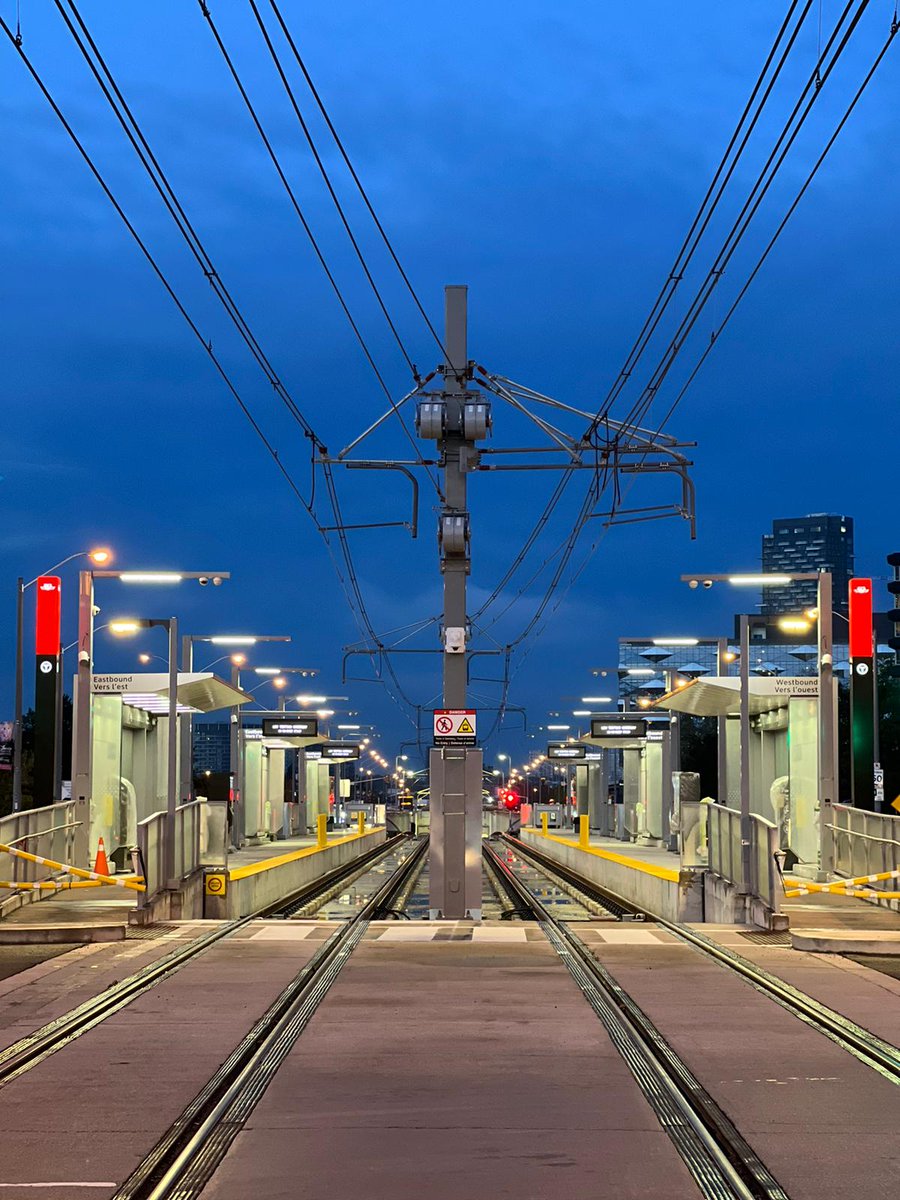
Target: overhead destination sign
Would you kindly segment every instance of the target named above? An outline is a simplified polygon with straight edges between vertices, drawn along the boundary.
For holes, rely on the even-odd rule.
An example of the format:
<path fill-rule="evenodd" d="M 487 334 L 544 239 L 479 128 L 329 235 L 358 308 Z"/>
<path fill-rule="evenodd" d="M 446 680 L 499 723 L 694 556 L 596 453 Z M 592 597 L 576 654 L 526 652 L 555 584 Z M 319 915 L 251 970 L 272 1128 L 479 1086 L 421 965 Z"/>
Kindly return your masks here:
<path fill-rule="evenodd" d="M 581 743 L 554 742 L 548 744 L 546 757 L 551 760 L 574 760 L 585 759 L 586 755 L 586 746 Z"/>
<path fill-rule="evenodd" d="M 440 709 L 433 712 L 433 741 L 436 746 L 475 746 L 477 742 L 477 710 Z"/>
<path fill-rule="evenodd" d="M 347 761 L 360 759 L 360 746 L 355 744 L 340 742 L 326 742 L 321 745 L 321 759 L 326 760 Z"/>
<path fill-rule="evenodd" d="M 619 719 L 613 716 L 609 718 L 593 718 L 591 722 L 591 737 L 596 738 L 612 738 L 627 739 L 644 738 L 647 733 L 647 722 L 643 719 L 628 719 L 626 714 L 621 714 Z"/>
<path fill-rule="evenodd" d="M 262 721 L 263 737 L 318 737 L 318 718 L 296 717 L 282 717 L 276 718 L 264 717 Z"/>

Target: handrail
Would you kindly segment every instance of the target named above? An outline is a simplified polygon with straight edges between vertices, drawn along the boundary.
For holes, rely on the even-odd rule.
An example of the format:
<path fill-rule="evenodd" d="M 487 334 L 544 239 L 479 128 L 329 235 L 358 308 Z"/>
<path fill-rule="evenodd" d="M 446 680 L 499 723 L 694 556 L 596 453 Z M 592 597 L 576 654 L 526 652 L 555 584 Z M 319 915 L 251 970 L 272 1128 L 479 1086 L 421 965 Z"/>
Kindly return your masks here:
<path fill-rule="evenodd" d="M 22 842 L 28 841 L 35 838 L 39 838 L 51 833 L 63 830 L 78 828 L 84 823 L 82 821 L 68 823 L 64 825 L 54 826 L 47 830 L 42 830 L 20 836 L 19 838 L 12 839 L 5 844 L 10 846 L 14 846 Z"/>

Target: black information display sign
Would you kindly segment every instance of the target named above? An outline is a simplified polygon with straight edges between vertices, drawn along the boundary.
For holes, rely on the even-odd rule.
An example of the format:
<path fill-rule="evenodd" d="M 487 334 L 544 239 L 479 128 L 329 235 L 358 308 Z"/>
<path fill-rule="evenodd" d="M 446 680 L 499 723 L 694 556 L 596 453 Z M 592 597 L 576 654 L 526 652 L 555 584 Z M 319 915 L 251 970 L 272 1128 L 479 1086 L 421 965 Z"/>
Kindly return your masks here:
<path fill-rule="evenodd" d="M 609 738 L 626 739 L 645 738 L 647 731 L 647 721 L 641 718 L 635 719 L 628 714 L 612 714 L 608 717 L 591 719 L 591 738 Z"/>
<path fill-rule="evenodd" d="M 264 717 L 262 721 L 263 737 L 318 737 L 318 718 L 283 716 L 277 717 Z"/>
<path fill-rule="evenodd" d="M 581 743 L 553 742 L 548 744 L 546 754 L 547 760 L 584 760 L 586 756 L 586 746 Z"/>
<path fill-rule="evenodd" d="M 358 760 L 360 756 L 360 747 L 356 744 L 340 742 L 326 742 L 321 745 L 321 756 L 323 760 L 344 761 Z"/>

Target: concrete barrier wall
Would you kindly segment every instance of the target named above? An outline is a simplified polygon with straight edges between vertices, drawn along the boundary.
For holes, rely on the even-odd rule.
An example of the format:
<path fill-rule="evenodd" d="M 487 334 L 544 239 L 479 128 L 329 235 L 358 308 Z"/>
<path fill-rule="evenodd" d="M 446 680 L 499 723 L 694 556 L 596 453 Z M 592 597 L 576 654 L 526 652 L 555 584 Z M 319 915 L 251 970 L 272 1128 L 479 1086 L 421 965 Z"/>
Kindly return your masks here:
<path fill-rule="evenodd" d="M 675 922 L 698 922 L 703 920 L 702 875 L 665 869 L 597 849 L 583 850 L 573 841 L 527 828 L 520 834 L 526 843 L 651 915 Z"/>
<path fill-rule="evenodd" d="M 333 869 L 347 864 L 386 840 L 386 829 L 379 827 L 361 834 L 352 834 L 342 838 L 330 838 L 327 848 L 310 847 L 229 871 L 226 897 L 207 895 L 204 916 L 214 919 L 232 919 L 248 915 L 282 900 Z"/>

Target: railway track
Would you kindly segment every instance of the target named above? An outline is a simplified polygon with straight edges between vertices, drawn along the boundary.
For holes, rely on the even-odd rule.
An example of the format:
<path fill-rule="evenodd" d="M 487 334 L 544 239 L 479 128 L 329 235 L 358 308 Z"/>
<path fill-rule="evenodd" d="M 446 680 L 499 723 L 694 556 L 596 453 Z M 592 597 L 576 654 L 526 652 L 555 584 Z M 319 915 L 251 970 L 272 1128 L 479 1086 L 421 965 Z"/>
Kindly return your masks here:
<path fill-rule="evenodd" d="M 496 850 L 488 844 L 483 850 L 518 907 L 532 915 L 597 1015 L 706 1200 L 788 1200 L 784 1190 L 733 1123 L 648 1018 L 563 921 L 549 911 Z"/>
<path fill-rule="evenodd" d="M 112 1200 L 189 1200 L 199 1196 L 267 1088 L 270 1081 L 363 937 L 371 921 L 389 912 L 428 849 L 424 838 L 358 911 L 348 920 L 341 923 L 256 1023 L 127 1180 L 115 1192 Z"/>
<path fill-rule="evenodd" d="M 58 1017 L 0 1052 L 0 1088 L 37 1065 L 52 1054 L 117 1012 L 200 956 L 256 919 L 272 916 L 285 916 L 362 874 L 375 863 L 393 852 L 395 839 L 389 839 L 348 864 L 330 871 L 296 893 L 286 901 L 224 924 L 176 949 Z"/>
<path fill-rule="evenodd" d="M 661 918 L 652 918 L 660 929 L 664 929 L 695 950 L 746 980 L 753 987 L 809 1026 L 828 1038 L 854 1057 L 893 1083 L 900 1085 L 900 1049 L 858 1025 L 843 1015 L 757 965 L 730 948 L 723 946 L 699 931 Z M 582 888 L 587 896 L 595 894 L 598 889 L 569 868 L 516 839 L 504 834 L 503 841 L 514 848 L 515 853 L 546 871 L 551 877 L 557 876 L 576 888 Z"/>

